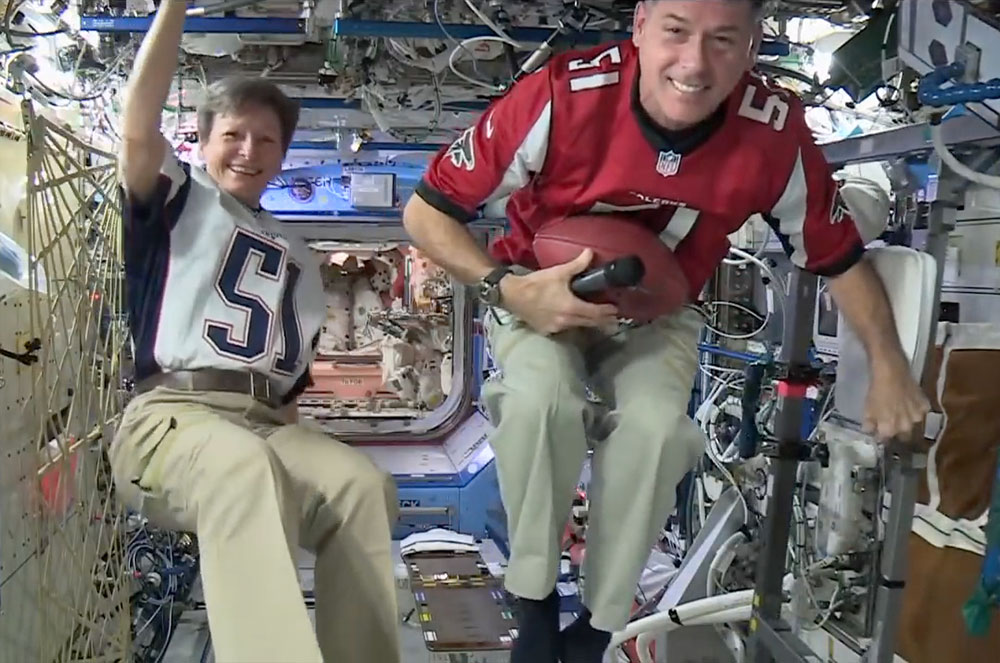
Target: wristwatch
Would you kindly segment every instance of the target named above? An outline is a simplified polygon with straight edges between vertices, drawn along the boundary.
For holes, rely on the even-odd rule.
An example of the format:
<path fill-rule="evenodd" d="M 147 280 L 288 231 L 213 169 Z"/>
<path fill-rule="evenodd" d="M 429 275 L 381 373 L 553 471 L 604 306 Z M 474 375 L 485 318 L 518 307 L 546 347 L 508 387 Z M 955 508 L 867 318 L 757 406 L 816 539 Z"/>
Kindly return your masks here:
<path fill-rule="evenodd" d="M 481 280 L 478 285 L 478 295 L 480 300 L 487 305 L 493 307 L 499 306 L 501 298 L 500 282 L 504 277 L 513 272 L 509 266 L 500 266 L 493 270 Z"/>

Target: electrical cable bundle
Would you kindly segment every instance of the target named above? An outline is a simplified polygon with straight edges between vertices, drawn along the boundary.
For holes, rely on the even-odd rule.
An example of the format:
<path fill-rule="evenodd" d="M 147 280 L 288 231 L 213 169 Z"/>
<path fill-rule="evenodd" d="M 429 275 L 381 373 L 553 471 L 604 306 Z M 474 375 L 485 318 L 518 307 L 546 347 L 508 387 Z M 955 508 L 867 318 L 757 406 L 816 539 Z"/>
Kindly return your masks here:
<path fill-rule="evenodd" d="M 140 663 L 159 663 L 166 652 L 176 626 L 176 619 L 185 609 L 192 587 L 198 576 L 198 558 L 194 539 L 190 534 L 150 529 L 144 521 L 133 532 L 125 551 L 125 572 L 135 579 L 139 587 L 131 596 L 132 620 L 132 638 L 135 660 Z M 139 517 L 133 516 L 133 523 Z"/>

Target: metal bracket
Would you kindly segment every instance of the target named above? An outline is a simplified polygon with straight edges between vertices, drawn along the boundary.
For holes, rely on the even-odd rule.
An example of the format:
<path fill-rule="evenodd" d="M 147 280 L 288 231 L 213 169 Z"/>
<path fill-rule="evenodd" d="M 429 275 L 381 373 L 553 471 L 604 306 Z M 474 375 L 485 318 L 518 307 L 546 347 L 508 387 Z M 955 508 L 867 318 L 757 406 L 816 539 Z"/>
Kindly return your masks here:
<path fill-rule="evenodd" d="M 781 582 L 791 521 L 791 502 L 799 456 L 802 388 L 808 377 L 800 372 L 806 367 L 804 348 L 809 338 L 815 290 L 815 278 L 795 270 L 790 281 L 790 296 L 781 360 L 789 366 L 788 382 L 792 387 L 780 401 L 776 433 L 779 454 L 773 457 L 771 469 L 772 491 L 763 528 L 763 550 L 757 570 L 753 617 L 747 659 L 753 663 L 805 663 L 817 659 L 781 621 L 782 587 Z M 926 457 L 902 444 L 893 443 L 886 448 L 886 465 L 892 502 L 877 566 L 870 617 L 874 626 L 871 644 L 862 655 L 863 663 L 892 663 L 895 653 L 908 560 L 908 539 L 910 534 L 919 474 L 926 466 Z M 954 229 L 959 177 L 942 165 L 929 219 L 929 235 L 925 251 L 933 256 L 938 263 L 934 311 L 939 306 L 945 249 L 949 230 Z M 935 314 L 930 339 L 936 338 L 937 318 Z"/>
<path fill-rule="evenodd" d="M 956 49 L 954 58 L 956 64 L 961 64 L 964 72 L 961 77 L 961 81 L 966 84 L 973 84 L 979 81 L 980 70 L 981 50 L 973 44 L 967 42 Z"/>
<path fill-rule="evenodd" d="M 777 663 L 822 663 L 823 659 L 810 649 L 791 629 L 789 625 L 780 619 L 772 621 L 762 618 L 758 618 L 755 614 L 751 630 L 770 652 Z"/>
<path fill-rule="evenodd" d="M 41 350 L 42 344 L 40 339 L 35 338 L 25 343 L 25 352 L 21 353 L 16 353 L 0 348 L 0 356 L 14 360 L 26 366 L 30 366 L 40 361 L 36 351 Z"/>

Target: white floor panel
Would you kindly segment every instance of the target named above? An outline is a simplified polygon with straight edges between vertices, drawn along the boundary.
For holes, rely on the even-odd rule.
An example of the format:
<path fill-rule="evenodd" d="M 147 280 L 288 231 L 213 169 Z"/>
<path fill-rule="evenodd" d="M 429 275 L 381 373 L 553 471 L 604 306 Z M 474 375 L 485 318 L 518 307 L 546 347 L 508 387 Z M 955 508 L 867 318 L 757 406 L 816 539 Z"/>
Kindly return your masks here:
<path fill-rule="evenodd" d="M 166 655 L 161 663 L 215 663 L 215 658 L 210 649 L 207 616 L 204 611 L 188 611 L 178 626 Z M 402 653 L 402 663 L 429 663 L 429 655 L 425 647 L 421 630 L 400 624 L 400 634 Z M 313 616 L 312 610 L 309 616 Z"/>
<path fill-rule="evenodd" d="M 211 651 L 207 615 L 204 610 L 190 610 L 182 616 L 162 663 L 216 663 Z M 400 623 L 399 630 L 402 653 L 401 663 L 430 663 L 430 655 L 425 646 L 422 630 L 418 627 Z M 303 549 L 298 560 L 301 586 L 305 592 L 311 591 L 314 586 L 314 557 Z M 493 542 L 482 542 L 482 554 L 493 575 L 503 576 L 505 564 L 503 556 Z M 406 601 L 412 606 L 413 598 L 399 581 L 406 578 L 405 568 L 397 568 L 397 585 L 400 589 L 399 593 L 401 618 L 408 612 Z M 192 590 L 191 600 L 197 602 L 203 599 L 199 581 Z M 394 549 L 398 559 L 399 545 L 396 541 Z M 309 610 L 310 617 L 314 619 L 314 612 Z"/>

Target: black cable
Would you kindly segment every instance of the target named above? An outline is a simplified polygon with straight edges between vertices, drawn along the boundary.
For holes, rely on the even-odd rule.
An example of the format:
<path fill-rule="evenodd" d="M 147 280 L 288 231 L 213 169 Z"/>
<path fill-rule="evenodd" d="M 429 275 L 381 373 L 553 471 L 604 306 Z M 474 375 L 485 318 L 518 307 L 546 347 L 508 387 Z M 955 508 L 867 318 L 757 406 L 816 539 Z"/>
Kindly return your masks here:
<path fill-rule="evenodd" d="M 105 91 L 89 96 L 80 96 L 70 95 L 56 90 L 52 88 L 39 79 L 35 74 L 26 71 L 25 75 L 29 76 L 39 87 L 45 94 L 58 97 L 68 101 L 81 102 L 94 101 L 103 98 Z"/>
<path fill-rule="evenodd" d="M 32 50 L 37 46 L 32 45 L 30 46 L 25 46 L 15 47 L 10 49 L 6 51 L 0 52 L 0 56 L 7 56 Z"/>

